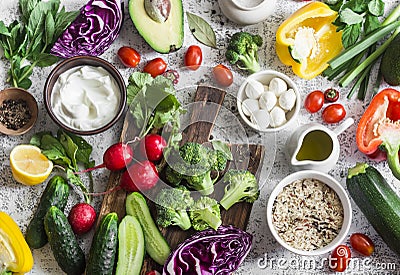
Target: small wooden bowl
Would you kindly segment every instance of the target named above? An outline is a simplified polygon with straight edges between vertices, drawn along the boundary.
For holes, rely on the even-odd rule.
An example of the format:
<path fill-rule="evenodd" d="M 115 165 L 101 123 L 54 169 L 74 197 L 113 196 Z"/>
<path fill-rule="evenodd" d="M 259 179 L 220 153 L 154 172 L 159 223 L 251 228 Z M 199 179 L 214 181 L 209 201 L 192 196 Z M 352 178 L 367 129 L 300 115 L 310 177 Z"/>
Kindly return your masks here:
<path fill-rule="evenodd" d="M 34 125 L 37 119 L 38 115 L 38 105 L 36 100 L 31 93 L 25 90 L 20 88 L 16 88 L 12 87 L 13 88 L 8 88 L 0 92 L 0 107 L 4 101 L 9 99 L 16 100 L 22 99 L 26 102 L 29 109 L 31 113 L 31 117 L 29 121 L 22 127 L 17 130 L 8 129 L 4 124 L 0 122 L 0 132 L 6 135 L 16 136 L 21 135 L 29 131 Z"/>

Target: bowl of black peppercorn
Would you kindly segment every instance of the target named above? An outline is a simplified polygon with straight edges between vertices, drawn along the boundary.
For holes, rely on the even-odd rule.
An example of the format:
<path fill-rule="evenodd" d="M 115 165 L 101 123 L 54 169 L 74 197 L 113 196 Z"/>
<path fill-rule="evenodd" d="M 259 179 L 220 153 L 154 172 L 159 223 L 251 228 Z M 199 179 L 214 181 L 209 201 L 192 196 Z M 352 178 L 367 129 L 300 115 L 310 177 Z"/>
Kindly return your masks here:
<path fill-rule="evenodd" d="M 7 135 L 21 135 L 27 132 L 32 128 L 36 121 L 38 116 L 38 105 L 36 100 L 32 94 L 25 90 L 20 88 L 8 88 L 0 92 L 0 132 Z"/>

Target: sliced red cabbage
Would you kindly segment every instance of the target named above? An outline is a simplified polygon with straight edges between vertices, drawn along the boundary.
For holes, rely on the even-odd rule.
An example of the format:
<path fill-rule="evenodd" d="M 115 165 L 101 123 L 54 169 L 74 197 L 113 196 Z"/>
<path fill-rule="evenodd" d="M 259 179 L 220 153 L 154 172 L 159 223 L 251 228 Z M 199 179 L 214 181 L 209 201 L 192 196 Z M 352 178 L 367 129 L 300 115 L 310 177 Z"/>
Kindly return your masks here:
<path fill-rule="evenodd" d="M 120 0 L 90 0 L 87 4 L 80 9 L 80 13 L 77 17 L 61 35 L 54 44 L 51 50 L 51 54 L 58 56 L 62 58 L 67 58 L 80 55 L 87 55 L 98 56 L 105 52 L 118 36 L 123 22 L 123 14 Z"/>
<path fill-rule="evenodd" d="M 231 226 L 220 226 L 217 231 L 210 229 L 198 232 L 187 239 L 176 248 L 170 255 L 163 268 L 163 275 L 190 275 L 194 274 L 203 275 L 207 274 L 220 275 L 228 275 L 235 271 L 240 265 L 251 249 L 252 241 L 252 235 L 238 228 Z"/>

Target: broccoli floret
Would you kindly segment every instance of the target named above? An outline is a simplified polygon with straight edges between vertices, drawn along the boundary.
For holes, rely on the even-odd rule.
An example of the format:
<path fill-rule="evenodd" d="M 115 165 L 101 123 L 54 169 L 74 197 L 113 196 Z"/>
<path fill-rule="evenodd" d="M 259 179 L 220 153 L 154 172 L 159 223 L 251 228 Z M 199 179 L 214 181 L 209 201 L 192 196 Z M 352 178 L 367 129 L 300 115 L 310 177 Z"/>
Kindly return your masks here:
<path fill-rule="evenodd" d="M 217 201 L 209 197 L 203 196 L 198 199 L 192 206 L 189 212 L 191 222 L 194 229 L 200 231 L 204 230 L 210 227 L 217 231 L 222 222 L 221 220 L 220 209 Z"/>
<path fill-rule="evenodd" d="M 227 162 L 227 158 L 225 154 L 222 151 L 218 150 L 211 150 L 209 153 L 209 157 L 210 161 L 211 169 L 217 171 L 221 171 L 225 170 Z"/>
<path fill-rule="evenodd" d="M 170 188 L 162 189 L 158 194 L 155 200 L 157 209 L 157 224 L 163 227 L 167 227 L 171 225 L 179 226 L 182 230 L 186 230 L 190 228 L 191 224 L 189 216 L 187 210 L 193 205 L 194 201 L 190 195 L 190 192 L 186 188 L 182 187 L 176 188 Z"/>
<path fill-rule="evenodd" d="M 225 188 L 225 192 L 223 197 L 220 202 L 222 207 L 227 210 L 234 204 L 238 202 L 245 201 L 251 203 L 258 199 L 259 195 L 259 186 L 256 177 L 250 172 L 246 170 L 238 170 L 232 169 L 227 172 L 224 176 L 222 181 L 227 184 Z"/>
<path fill-rule="evenodd" d="M 258 59 L 258 49 L 263 45 L 263 38 L 259 35 L 254 35 L 247 32 L 241 31 L 233 34 L 231 38 L 225 55 L 228 61 L 232 64 L 236 64 L 240 69 L 247 70 L 251 73 L 258 72 L 261 68 Z"/>
<path fill-rule="evenodd" d="M 181 182 L 183 178 L 182 174 L 181 174 L 169 166 L 166 166 L 165 175 L 166 180 L 173 186 L 178 186 Z"/>
<path fill-rule="evenodd" d="M 208 149 L 202 146 L 201 144 L 193 142 L 188 142 L 181 146 L 180 145 L 179 151 L 180 155 L 185 162 L 194 165 L 199 164 L 207 160 L 208 154 Z"/>

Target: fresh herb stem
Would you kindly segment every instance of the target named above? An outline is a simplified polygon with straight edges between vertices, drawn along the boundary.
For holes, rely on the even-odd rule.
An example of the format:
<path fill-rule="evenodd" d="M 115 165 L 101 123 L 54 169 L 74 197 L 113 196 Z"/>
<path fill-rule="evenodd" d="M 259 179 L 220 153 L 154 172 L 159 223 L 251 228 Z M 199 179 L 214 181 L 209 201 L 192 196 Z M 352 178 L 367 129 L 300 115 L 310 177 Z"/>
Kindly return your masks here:
<path fill-rule="evenodd" d="M 331 60 L 329 64 L 333 70 L 338 67 L 345 62 L 353 58 L 367 49 L 385 36 L 389 33 L 394 29 L 400 26 L 400 21 L 396 21 L 389 24 L 385 26 L 381 27 L 373 32 L 360 42 L 348 48 L 344 51 L 338 56 Z"/>
<path fill-rule="evenodd" d="M 370 65 L 373 64 L 376 59 L 383 53 L 400 31 L 400 27 L 398 27 L 392 35 L 374 52 L 370 55 L 361 63 L 355 68 L 351 71 L 346 74 L 339 82 L 340 86 L 344 87 L 346 86 L 356 77 Z M 395 24 L 400 26 L 400 21 Z"/>

